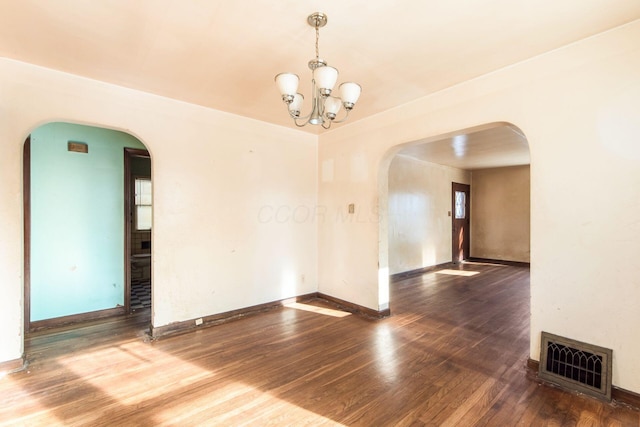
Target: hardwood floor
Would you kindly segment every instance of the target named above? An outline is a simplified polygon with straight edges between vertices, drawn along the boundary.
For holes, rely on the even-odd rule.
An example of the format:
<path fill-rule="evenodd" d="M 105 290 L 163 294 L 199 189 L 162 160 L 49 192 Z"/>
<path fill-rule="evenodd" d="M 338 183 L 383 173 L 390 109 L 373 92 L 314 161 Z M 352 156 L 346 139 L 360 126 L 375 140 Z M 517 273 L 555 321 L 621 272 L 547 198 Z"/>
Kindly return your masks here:
<path fill-rule="evenodd" d="M 402 425 L 497 426 L 533 425 L 640 426 L 640 412 L 542 385 L 527 377 L 529 329 L 529 273 L 528 268 L 481 264 L 464 264 L 456 270 L 440 270 L 391 284 L 392 317 L 381 320 L 369 320 L 355 316 L 333 317 L 332 305 L 317 300 L 305 305 L 276 309 L 232 322 L 153 342 L 145 338 L 144 330 L 148 325 L 148 311 L 117 319 L 30 335 L 26 344 L 29 369 L 0 378 L 0 425 L 327 425 L 368 426 Z"/>

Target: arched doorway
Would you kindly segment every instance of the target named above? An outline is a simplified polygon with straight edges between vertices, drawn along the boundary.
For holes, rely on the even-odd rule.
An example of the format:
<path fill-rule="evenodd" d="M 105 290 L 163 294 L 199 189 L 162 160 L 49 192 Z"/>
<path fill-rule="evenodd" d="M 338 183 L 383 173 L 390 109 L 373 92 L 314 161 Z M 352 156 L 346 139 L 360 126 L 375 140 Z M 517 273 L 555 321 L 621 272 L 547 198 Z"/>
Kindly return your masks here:
<path fill-rule="evenodd" d="M 470 256 L 474 258 L 493 259 L 500 261 L 530 262 L 529 257 L 529 148 L 525 136 L 517 127 L 507 123 L 493 123 L 396 146 L 389 151 L 381 163 L 379 174 L 380 237 L 379 256 L 379 290 L 383 303 L 385 295 L 389 299 L 389 277 L 420 272 L 453 261 L 453 221 L 456 212 L 452 202 L 452 183 L 471 184 L 471 235 Z M 509 223 L 502 220 L 515 214 L 523 216 Z M 473 182 L 482 184 L 475 189 Z M 481 214 L 474 216 L 474 210 Z"/>
<path fill-rule="evenodd" d="M 70 123 L 54 122 L 42 125 L 32 131 L 25 144 L 24 156 L 25 210 L 25 331 L 96 319 L 126 313 L 130 305 L 130 267 L 131 239 L 127 234 L 130 215 L 125 212 L 129 181 L 125 168 L 126 149 L 135 149 L 148 154 L 145 145 L 135 137 L 122 131 Z M 150 178 L 150 157 L 148 157 L 148 178 Z"/>

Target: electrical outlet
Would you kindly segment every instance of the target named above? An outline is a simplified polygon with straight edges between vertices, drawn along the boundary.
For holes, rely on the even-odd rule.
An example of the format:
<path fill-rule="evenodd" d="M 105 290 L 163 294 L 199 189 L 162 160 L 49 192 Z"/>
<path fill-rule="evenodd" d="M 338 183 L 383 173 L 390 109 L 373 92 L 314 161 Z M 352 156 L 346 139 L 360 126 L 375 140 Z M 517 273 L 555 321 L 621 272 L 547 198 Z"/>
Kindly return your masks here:
<path fill-rule="evenodd" d="M 202 325 L 203 323 L 203 319 L 201 318 L 199 318 L 195 320 L 195 325 L 198 326 Z"/>
<path fill-rule="evenodd" d="M 349 214 L 353 214 L 355 211 L 355 204 L 352 203 L 348 205 L 348 210 Z"/>

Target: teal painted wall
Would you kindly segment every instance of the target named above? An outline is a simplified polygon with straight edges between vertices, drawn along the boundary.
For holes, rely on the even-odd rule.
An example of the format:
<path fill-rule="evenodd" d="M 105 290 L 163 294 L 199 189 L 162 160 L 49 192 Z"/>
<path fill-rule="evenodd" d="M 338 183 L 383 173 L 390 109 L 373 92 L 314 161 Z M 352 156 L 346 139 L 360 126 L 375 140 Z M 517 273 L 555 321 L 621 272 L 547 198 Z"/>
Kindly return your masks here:
<path fill-rule="evenodd" d="M 111 308 L 124 304 L 124 147 L 145 148 L 139 140 L 123 132 L 66 123 L 50 123 L 37 128 L 31 135 L 31 321 L 35 321 Z M 88 154 L 68 152 L 67 141 L 76 141 L 88 144 Z"/>

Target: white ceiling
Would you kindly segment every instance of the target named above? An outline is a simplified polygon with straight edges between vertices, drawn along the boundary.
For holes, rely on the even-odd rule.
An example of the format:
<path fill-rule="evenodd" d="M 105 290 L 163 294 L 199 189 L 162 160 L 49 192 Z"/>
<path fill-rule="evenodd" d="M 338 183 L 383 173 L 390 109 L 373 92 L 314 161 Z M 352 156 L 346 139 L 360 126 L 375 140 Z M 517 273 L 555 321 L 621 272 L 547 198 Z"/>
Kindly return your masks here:
<path fill-rule="evenodd" d="M 400 150 L 397 155 L 404 155 L 428 162 L 454 167 L 459 169 L 470 170 L 521 165 L 528 165 L 530 161 L 528 142 L 520 130 L 509 125 L 508 124 L 449 137 L 430 142 L 418 141 Z"/>
<path fill-rule="evenodd" d="M 640 18 L 640 1 L 636 0 L 311 0 L 223 0 L 0 0 L 0 56 L 8 57 L 273 123 L 291 126 L 285 108 L 272 81 L 278 72 L 293 71 L 301 76 L 303 93 L 308 93 L 309 70 L 306 63 L 314 57 L 314 31 L 306 22 L 307 15 L 316 11 L 326 12 L 330 21 L 320 32 L 320 56 L 341 71 L 339 81 L 356 81 L 363 86 L 363 94 L 351 117 L 352 121 L 380 112 L 466 80 Z"/>
<path fill-rule="evenodd" d="M 372 115 L 466 80 L 640 18 L 640 0 L 348 0 L 280 0 L 133 0 L 0 0 L 0 55 L 19 60 L 177 99 L 277 124 L 291 126 L 288 116 L 273 83 L 273 78 L 278 72 L 293 71 L 301 76 L 303 93 L 309 93 L 307 61 L 314 57 L 314 30 L 306 24 L 306 16 L 315 11 L 325 12 L 330 19 L 320 36 L 320 56 L 340 70 L 339 82 L 349 80 L 361 83 L 364 92 L 349 121 Z"/>

